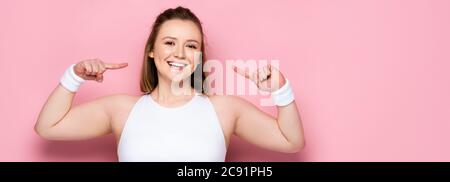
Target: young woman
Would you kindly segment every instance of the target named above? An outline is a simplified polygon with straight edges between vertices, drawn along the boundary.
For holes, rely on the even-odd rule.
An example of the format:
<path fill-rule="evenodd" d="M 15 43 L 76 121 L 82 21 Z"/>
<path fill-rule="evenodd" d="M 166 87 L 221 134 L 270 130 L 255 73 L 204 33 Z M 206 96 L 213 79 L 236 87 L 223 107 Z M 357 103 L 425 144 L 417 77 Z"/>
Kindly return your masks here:
<path fill-rule="evenodd" d="M 97 59 L 85 60 L 71 66 L 60 79 L 60 83 L 51 94 L 42 109 L 35 126 L 35 131 L 42 137 L 49 140 L 77 140 L 90 139 L 111 133 L 116 137 L 118 161 L 224 161 L 230 139 L 233 134 L 251 143 L 263 148 L 279 152 L 292 153 L 300 151 L 304 145 L 303 129 L 300 118 L 289 83 L 279 71 L 269 66 L 257 69 L 253 74 L 235 67 L 235 72 L 253 81 L 259 89 L 272 92 L 272 97 L 278 109 L 278 117 L 275 118 L 263 112 L 247 101 L 236 96 L 210 95 L 195 89 L 194 82 L 204 82 L 204 74 L 200 79 L 194 71 L 205 62 L 203 31 L 200 21 L 189 9 L 178 7 L 174 9 L 168 9 L 157 17 L 146 45 L 140 84 L 143 94 L 139 96 L 123 95 L 106 96 L 75 107 L 71 106 L 74 95 L 81 84 L 88 79 L 102 82 L 104 71 L 126 68 L 127 63 L 117 64 L 107 63 Z M 201 52 L 203 56 L 197 56 Z"/>

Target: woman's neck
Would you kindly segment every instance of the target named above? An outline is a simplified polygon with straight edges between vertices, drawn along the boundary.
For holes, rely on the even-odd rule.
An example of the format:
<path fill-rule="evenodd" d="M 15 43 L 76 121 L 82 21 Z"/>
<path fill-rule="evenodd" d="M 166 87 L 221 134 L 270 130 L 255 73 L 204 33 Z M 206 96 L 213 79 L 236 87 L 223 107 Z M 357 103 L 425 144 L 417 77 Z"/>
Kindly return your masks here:
<path fill-rule="evenodd" d="M 174 102 L 181 100 L 190 99 L 195 94 L 195 90 L 192 88 L 190 84 L 181 84 L 181 82 L 176 83 L 171 81 L 172 80 L 158 79 L 158 84 L 151 94 L 153 98 L 158 100 L 158 102 L 163 102 L 167 103 Z"/>

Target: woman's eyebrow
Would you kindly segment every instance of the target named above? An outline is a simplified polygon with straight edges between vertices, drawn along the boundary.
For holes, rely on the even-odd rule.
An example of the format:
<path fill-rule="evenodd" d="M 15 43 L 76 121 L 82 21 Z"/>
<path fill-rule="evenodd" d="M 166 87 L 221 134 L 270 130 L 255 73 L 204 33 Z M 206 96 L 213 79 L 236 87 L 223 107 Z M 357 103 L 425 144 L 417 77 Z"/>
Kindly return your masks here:
<path fill-rule="evenodd" d="M 161 39 L 168 39 L 166 38 L 171 39 L 179 40 L 177 38 L 169 36 L 166 36 Z M 186 41 L 189 42 L 197 42 L 195 43 L 200 44 L 199 41 L 193 39 L 190 39 Z"/>
<path fill-rule="evenodd" d="M 201 44 L 196 40 L 192 39 L 188 39 L 190 40 L 187 40 L 187 42 L 196 42 L 197 44 Z"/>
<path fill-rule="evenodd" d="M 163 39 L 170 38 L 168 39 L 173 39 L 177 40 L 177 38 L 169 36 L 166 36 L 161 39 Z"/>

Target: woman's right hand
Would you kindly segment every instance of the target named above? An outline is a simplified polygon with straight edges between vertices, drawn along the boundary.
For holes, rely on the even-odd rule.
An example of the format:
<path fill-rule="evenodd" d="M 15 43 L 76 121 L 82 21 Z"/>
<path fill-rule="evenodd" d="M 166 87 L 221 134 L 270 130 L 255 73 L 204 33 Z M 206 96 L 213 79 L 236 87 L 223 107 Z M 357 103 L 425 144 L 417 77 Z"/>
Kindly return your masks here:
<path fill-rule="evenodd" d="M 75 74 L 84 79 L 85 80 L 94 80 L 98 82 L 102 82 L 103 80 L 103 74 L 106 70 L 111 69 L 120 69 L 125 67 L 129 64 L 127 63 L 118 63 L 120 64 L 112 63 L 105 63 L 99 59 L 91 59 L 89 60 L 85 60 L 80 62 L 75 65 L 74 70 Z"/>
<path fill-rule="evenodd" d="M 135 98 L 132 96 L 111 96 L 100 98 L 90 102 L 82 104 L 72 108 L 72 104 L 75 94 L 70 94 L 60 83 L 50 95 L 40 113 L 34 128 L 38 135 L 49 140 L 79 140 L 92 138 L 108 134 L 112 132 L 111 123 L 114 116 L 110 113 L 117 113 L 115 106 L 121 104 L 126 100 L 133 100 L 128 98 Z M 129 64 L 125 63 L 116 64 L 114 63 L 105 63 L 98 59 L 82 60 L 74 66 L 70 73 L 64 72 L 71 75 L 64 75 L 72 77 L 68 81 L 78 81 L 79 79 L 75 80 L 73 73 L 86 80 L 94 80 L 98 82 L 102 82 L 104 72 L 109 69 L 120 69 L 125 67 Z"/>

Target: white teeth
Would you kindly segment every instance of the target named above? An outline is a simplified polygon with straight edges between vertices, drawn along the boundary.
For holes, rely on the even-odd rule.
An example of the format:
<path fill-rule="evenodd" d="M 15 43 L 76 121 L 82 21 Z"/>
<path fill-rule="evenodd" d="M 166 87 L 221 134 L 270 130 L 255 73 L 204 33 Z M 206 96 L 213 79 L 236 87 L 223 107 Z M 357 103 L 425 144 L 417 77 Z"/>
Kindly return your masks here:
<path fill-rule="evenodd" d="M 183 67 L 187 66 L 187 64 L 174 62 L 168 62 L 168 63 L 170 66 Z"/>

